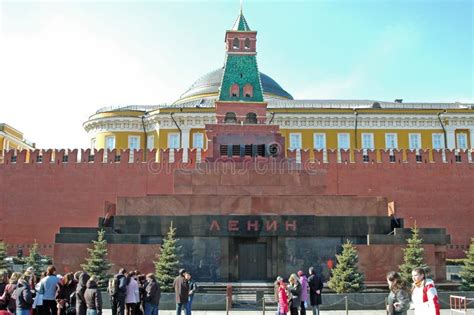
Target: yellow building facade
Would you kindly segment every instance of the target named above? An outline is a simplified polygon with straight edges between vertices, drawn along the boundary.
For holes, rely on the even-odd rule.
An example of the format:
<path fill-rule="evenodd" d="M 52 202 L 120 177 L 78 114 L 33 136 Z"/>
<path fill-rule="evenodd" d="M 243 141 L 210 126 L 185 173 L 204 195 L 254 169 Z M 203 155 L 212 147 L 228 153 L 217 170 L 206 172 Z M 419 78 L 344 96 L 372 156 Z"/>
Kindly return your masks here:
<path fill-rule="evenodd" d="M 412 149 L 473 149 L 474 141 L 474 104 L 460 103 L 404 103 L 401 99 L 391 102 L 376 100 L 296 100 L 273 79 L 262 72 L 258 72 L 260 85 L 264 102 L 268 104 L 265 124 L 278 125 L 281 133 L 285 138 L 286 149 L 317 150 L 349 149 L 353 150 L 368 149 Z M 197 79 L 174 103 L 154 106 L 128 106 L 104 108 L 97 111 L 83 125 L 91 140 L 91 147 L 97 149 L 152 149 L 181 148 L 185 149 L 194 148 L 207 149 L 207 142 L 204 125 L 216 123 L 215 104 L 220 95 L 227 95 L 228 91 L 222 91 L 224 70 L 223 66 Z M 242 76 L 243 72 L 250 71 L 243 66 L 236 64 L 237 69 L 230 69 Z M 247 123 L 241 119 L 230 123 L 242 124 Z"/>

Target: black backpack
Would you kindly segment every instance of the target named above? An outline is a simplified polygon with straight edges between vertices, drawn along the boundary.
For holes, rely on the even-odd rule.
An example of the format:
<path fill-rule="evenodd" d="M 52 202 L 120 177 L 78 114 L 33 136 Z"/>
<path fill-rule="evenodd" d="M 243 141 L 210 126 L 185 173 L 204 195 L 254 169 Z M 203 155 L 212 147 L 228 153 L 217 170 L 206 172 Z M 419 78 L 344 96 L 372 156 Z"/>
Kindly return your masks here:
<path fill-rule="evenodd" d="M 115 298 L 119 292 L 120 278 L 119 280 L 118 276 L 113 276 L 115 277 L 110 278 L 108 284 L 108 288 L 107 290 L 110 296 L 114 296 Z"/>

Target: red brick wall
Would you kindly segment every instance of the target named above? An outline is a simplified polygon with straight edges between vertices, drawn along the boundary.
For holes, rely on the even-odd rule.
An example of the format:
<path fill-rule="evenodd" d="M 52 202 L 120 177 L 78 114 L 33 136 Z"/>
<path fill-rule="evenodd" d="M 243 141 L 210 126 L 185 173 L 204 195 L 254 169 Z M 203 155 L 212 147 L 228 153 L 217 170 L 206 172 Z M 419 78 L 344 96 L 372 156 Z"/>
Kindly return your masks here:
<path fill-rule="evenodd" d="M 141 162 L 129 164 L 124 151 L 121 163 L 100 163 L 100 152 L 96 152 L 94 163 L 74 162 L 74 152 L 69 152 L 69 163 L 61 163 L 61 152 L 57 152 L 53 163 L 23 163 L 27 155 L 18 155 L 16 164 L 10 163 L 12 151 L 5 156 L 5 164 L 0 164 L 0 239 L 11 245 L 27 245 L 36 240 L 45 254 L 52 255 L 54 236 L 61 226 L 97 226 L 98 217 L 104 215 L 104 205 L 106 201 L 115 203 L 118 197 L 133 197 L 157 194 L 192 193 L 186 189 L 185 179 L 180 179 L 175 192 L 171 172 L 163 171 L 180 167 L 185 168 L 191 165 L 150 164 Z M 467 245 L 473 235 L 472 223 L 474 219 L 474 165 L 464 158 L 462 163 L 349 163 L 309 164 L 304 161 L 301 167 L 317 171 L 310 181 L 319 183 L 311 190 L 302 182 L 302 190 L 306 194 L 380 196 L 395 201 L 396 216 L 404 218 L 408 227 L 416 220 L 419 227 L 446 227 L 454 245 Z M 274 193 L 295 191 L 298 182 L 293 175 L 267 175 L 254 180 L 264 185 L 267 178 L 277 178 L 283 188 L 286 182 L 293 189 L 277 188 L 270 189 Z M 461 248 L 448 248 L 448 257 L 460 257 L 464 255 Z M 235 176 L 230 174 L 220 179 L 228 181 Z M 228 194 L 229 188 L 212 191 Z M 89 152 L 83 151 L 82 162 Z M 214 187 L 223 186 L 221 182 L 216 182 Z M 44 156 L 44 161 L 49 161 L 48 156 Z M 239 180 L 230 182 L 238 185 Z M 148 153 L 147 160 L 153 155 Z M 12 247 L 10 253 L 16 252 Z"/>

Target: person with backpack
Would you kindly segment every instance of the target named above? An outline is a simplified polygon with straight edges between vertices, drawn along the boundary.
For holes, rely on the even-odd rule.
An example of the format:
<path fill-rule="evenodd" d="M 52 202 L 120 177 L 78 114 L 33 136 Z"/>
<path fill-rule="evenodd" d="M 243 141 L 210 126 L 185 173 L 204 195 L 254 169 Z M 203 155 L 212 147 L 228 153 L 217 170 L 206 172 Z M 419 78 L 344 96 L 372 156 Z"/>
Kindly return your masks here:
<path fill-rule="evenodd" d="M 389 288 L 390 292 L 387 298 L 387 315 L 407 315 L 407 312 L 410 306 L 410 297 L 407 291 L 406 285 L 399 273 L 392 271 L 387 274 L 387 281 Z"/>
<path fill-rule="evenodd" d="M 33 298 L 31 290 L 29 283 L 31 281 L 31 277 L 29 273 L 25 273 L 20 279 L 17 284 L 17 287 L 14 294 L 16 303 L 16 315 L 30 315 L 33 303 Z"/>
<path fill-rule="evenodd" d="M 415 315 L 440 315 L 440 305 L 439 300 L 435 286 L 433 280 L 426 278 L 426 271 L 422 268 L 415 268 L 412 272 L 413 285 L 412 290 L 412 300 L 415 312 Z"/>
<path fill-rule="evenodd" d="M 112 315 L 125 315 L 125 301 L 127 289 L 127 279 L 125 275 L 127 272 L 125 268 L 121 268 L 118 273 L 114 277 L 109 280 L 108 291 L 109 295 L 110 295 L 112 311 Z"/>

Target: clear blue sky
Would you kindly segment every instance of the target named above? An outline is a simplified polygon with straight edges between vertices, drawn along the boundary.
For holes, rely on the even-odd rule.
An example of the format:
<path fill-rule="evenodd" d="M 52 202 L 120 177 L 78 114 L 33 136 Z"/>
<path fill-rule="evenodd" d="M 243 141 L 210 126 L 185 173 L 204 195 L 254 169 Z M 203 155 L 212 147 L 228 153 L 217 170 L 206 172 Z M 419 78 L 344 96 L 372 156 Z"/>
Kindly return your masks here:
<path fill-rule="evenodd" d="M 224 64 L 224 30 L 231 28 L 239 10 L 239 1 L 172 1 L 55 1 L 51 2 L 3 1 L 0 5 L 0 121 L 10 124 L 24 132 L 26 137 L 44 147 L 84 147 L 89 145 L 89 139 L 81 125 L 98 107 L 120 104 L 157 104 L 174 102 L 198 77 Z M 474 102 L 473 1 L 247 1 L 243 0 L 243 12 L 251 28 L 258 31 L 257 44 L 259 69 L 273 78 L 297 99 L 367 99 L 391 101 L 401 97 L 407 102 Z"/>

